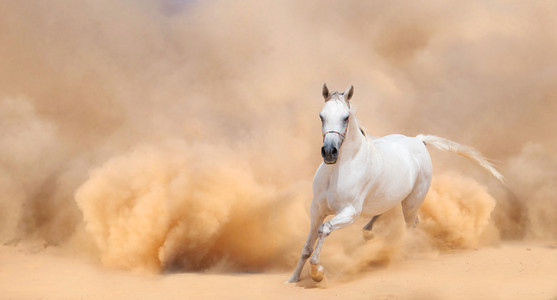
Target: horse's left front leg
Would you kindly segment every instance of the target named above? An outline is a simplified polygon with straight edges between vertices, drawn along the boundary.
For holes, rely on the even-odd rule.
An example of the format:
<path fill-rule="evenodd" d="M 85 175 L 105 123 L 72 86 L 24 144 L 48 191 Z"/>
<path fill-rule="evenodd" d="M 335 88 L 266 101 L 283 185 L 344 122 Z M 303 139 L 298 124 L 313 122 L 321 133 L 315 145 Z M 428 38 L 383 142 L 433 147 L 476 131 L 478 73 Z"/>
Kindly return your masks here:
<path fill-rule="evenodd" d="M 334 217 L 330 220 L 321 224 L 318 230 L 318 238 L 316 246 L 312 256 L 310 260 L 311 267 L 310 274 L 313 280 L 319 282 L 323 279 L 324 275 L 323 267 L 319 263 L 319 258 L 322 246 L 325 238 L 329 236 L 332 231 L 339 229 L 351 224 L 355 221 L 359 214 L 354 207 L 350 206 L 343 209 Z"/>

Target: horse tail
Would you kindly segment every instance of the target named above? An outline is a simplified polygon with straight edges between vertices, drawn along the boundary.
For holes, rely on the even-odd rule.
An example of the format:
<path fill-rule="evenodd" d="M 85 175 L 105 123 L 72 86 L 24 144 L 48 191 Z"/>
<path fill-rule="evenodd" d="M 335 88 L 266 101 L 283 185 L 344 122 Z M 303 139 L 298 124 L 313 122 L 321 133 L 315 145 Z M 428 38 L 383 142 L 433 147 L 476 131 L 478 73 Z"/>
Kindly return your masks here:
<path fill-rule="evenodd" d="M 496 178 L 504 184 L 504 179 L 501 173 L 496 170 L 494 165 L 490 162 L 478 151 L 471 147 L 465 146 L 441 137 L 430 135 L 423 135 L 421 134 L 415 137 L 422 141 L 426 145 L 431 145 L 441 150 L 453 152 L 457 154 L 465 157 L 475 162 L 481 166 L 486 169 Z"/>

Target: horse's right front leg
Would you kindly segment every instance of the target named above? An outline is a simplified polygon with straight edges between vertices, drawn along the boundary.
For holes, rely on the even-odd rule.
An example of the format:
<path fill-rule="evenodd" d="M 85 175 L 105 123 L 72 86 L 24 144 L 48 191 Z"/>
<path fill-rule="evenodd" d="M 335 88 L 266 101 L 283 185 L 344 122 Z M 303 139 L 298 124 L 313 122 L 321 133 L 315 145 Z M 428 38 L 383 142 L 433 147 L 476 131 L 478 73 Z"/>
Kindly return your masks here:
<path fill-rule="evenodd" d="M 325 218 L 324 216 L 314 210 L 312 211 L 311 220 L 310 230 L 308 236 L 308 237 L 302 251 L 300 258 L 296 267 L 293 273 L 287 282 L 287 283 L 291 283 L 299 281 L 299 278 L 304 265 L 313 252 L 316 239 L 317 239 L 319 226 L 320 226 Z"/>
<path fill-rule="evenodd" d="M 354 207 L 350 206 L 343 209 L 334 217 L 330 220 L 320 225 L 318 231 L 318 238 L 316 246 L 313 254 L 310 260 L 311 267 L 310 272 L 311 277 L 314 281 L 319 282 L 323 279 L 324 275 L 324 271 L 322 266 L 320 265 L 319 260 L 321 249 L 323 245 L 325 238 L 329 236 L 332 231 L 342 228 L 350 224 L 354 223 L 355 220 L 359 215 L 361 213 L 354 208 Z"/>

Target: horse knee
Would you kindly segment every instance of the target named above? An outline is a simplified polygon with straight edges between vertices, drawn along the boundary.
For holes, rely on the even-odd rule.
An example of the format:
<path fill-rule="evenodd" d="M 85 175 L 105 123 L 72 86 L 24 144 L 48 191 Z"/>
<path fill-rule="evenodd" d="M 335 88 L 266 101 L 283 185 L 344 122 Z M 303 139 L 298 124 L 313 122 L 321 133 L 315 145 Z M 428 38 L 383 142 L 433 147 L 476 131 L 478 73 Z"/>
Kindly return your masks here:
<path fill-rule="evenodd" d="M 332 226 L 329 221 L 324 223 L 319 226 L 318 231 L 318 236 L 321 237 L 328 237 L 332 231 Z"/>

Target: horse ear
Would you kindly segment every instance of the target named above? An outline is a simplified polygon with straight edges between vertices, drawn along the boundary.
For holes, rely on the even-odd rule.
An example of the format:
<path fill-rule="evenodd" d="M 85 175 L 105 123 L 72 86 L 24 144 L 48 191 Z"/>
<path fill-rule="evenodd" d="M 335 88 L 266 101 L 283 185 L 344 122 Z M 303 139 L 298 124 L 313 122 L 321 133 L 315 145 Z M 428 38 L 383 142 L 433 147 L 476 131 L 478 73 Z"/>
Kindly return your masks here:
<path fill-rule="evenodd" d="M 322 94 L 325 100 L 327 100 L 328 99 L 330 94 L 329 95 L 329 91 L 326 85 L 326 82 L 323 86 Z"/>
<path fill-rule="evenodd" d="M 346 101 L 349 101 L 351 98 L 353 94 L 354 89 L 352 85 L 344 92 L 346 93 L 344 93 Z"/>

